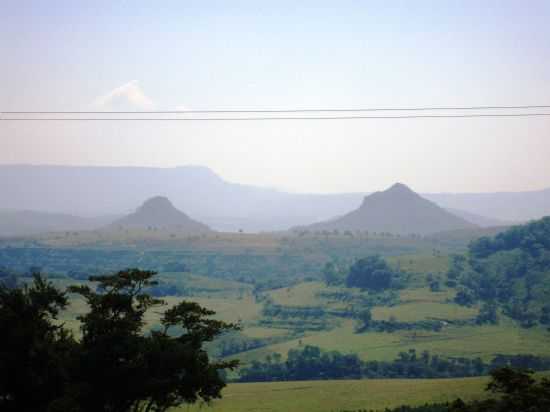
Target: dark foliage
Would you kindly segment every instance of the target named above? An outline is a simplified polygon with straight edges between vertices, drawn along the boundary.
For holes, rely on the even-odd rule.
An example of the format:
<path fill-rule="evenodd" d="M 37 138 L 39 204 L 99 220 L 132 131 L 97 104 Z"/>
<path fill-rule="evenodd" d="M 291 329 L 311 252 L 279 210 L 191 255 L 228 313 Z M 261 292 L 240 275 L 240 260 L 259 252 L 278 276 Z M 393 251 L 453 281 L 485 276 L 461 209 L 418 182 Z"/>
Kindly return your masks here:
<path fill-rule="evenodd" d="M 241 370 L 241 381 L 245 382 L 262 381 L 309 380 L 314 379 L 355 379 L 361 377 L 361 362 L 357 355 L 345 355 L 336 351 L 326 352 L 322 352 L 318 347 L 307 345 L 302 349 L 293 349 L 289 350 L 287 360 L 283 363 L 279 354 L 270 355 L 266 358 L 264 363 L 253 361 L 250 367 Z"/>
<path fill-rule="evenodd" d="M 38 274 L 35 274 L 34 283 L 30 286 L 25 285 L 21 288 L 9 288 L 0 283 L 0 329 L 2 336 L 0 340 L 0 411 L 42 411 L 56 399 L 63 395 L 68 381 L 68 360 L 76 343 L 63 328 L 55 325 L 54 321 L 61 310 L 67 306 L 67 299 L 65 294 L 58 291 Z"/>
<path fill-rule="evenodd" d="M 360 333 L 365 331 L 369 329 L 371 326 L 373 321 L 372 317 L 372 313 L 370 309 L 368 308 L 367 308 L 357 313 L 357 319 L 358 319 L 360 323 L 358 327 L 357 328 L 356 332 Z"/>
<path fill-rule="evenodd" d="M 358 314 L 360 324 L 356 330 L 356 333 L 362 333 L 368 330 L 372 331 L 392 333 L 401 330 L 426 330 L 438 332 L 443 328 L 443 322 L 439 320 L 426 319 L 414 322 L 403 322 L 397 321 L 394 317 L 390 317 L 389 320 L 370 320 L 367 325 L 360 316 L 364 316 L 364 310 Z"/>
<path fill-rule="evenodd" d="M 451 266 L 447 276 L 449 280 L 461 286 L 454 301 L 463 305 L 471 305 L 479 301 L 486 302 L 478 319 L 479 323 L 496 323 L 497 308 L 500 307 L 505 314 L 519 321 L 523 327 L 532 327 L 538 323 L 549 324 L 550 310 L 544 309 L 550 296 L 550 216 L 521 226 L 516 226 L 491 238 L 484 237 L 470 243 L 468 256 L 454 256 L 451 261 Z"/>
<path fill-rule="evenodd" d="M 240 370 L 240 382 L 265 381 L 308 380 L 358 378 L 440 378 L 480 376 L 488 374 L 493 369 L 503 367 L 528 368 L 536 370 L 545 370 L 550 369 L 550 359 L 526 355 L 498 355 L 489 363 L 485 363 L 479 358 L 474 359 L 464 358 L 442 358 L 436 355 L 431 356 L 427 351 L 418 354 L 415 349 L 411 349 L 407 352 L 401 352 L 393 362 L 379 361 L 362 362 L 356 355 L 345 355 L 336 351 L 324 352 L 318 347 L 308 345 L 301 349 L 293 349 L 288 352 L 287 360 L 283 363 L 282 358 L 279 354 L 269 355 L 264 362 L 253 361 L 249 367 Z"/>
<path fill-rule="evenodd" d="M 54 326 L 52 320 L 67 303 L 65 295 L 37 276 L 32 287 L 9 291 L 5 288 L 0 289 L 0 319 L 2 330 L 14 331 L 2 339 L 0 354 L 0 401 L 5 404 L 2 410 L 25 411 L 65 411 L 92 412 L 163 411 L 183 403 L 192 403 L 200 398 L 207 401 L 220 396 L 220 392 L 225 384 L 222 376 L 223 370 L 237 366 L 236 362 L 211 362 L 203 346 L 225 331 L 236 329 L 238 326 L 211 319 L 214 313 L 194 303 L 184 301 L 165 311 L 161 319 L 161 329 L 143 335 L 144 315 L 148 310 L 164 303 L 143 291 L 154 285 L 154 272 L 129 269 L 110 276 L 97 277 L 90 279 L 99 283 L 97 291 L 85 286 L 72 287 L 69 291 L 83 295 L 90 309 L 79 318 L 82 323 L 82 337 L 80 341 L 73 340 L 61 326 Z"/>
<path fill-rule="evenodd" d="M 346 287 L 354 287 L 376 291 L 387 289 L 393 287 L 398 274 L 387 263 L 383 258 L 378 255 L 374 255 L 356 261 L 350 268 L 346 281 Z"/>
<path fill-rule="evenodd" d="M 0 268 L 0 285 L 2 285 L 9 289 L 14 288 L 17 286 L 18 282 L 18 277 L 17 273 L 7 268 L 1 267 Z"/>
<path fill-rule="evenodd" d="M 497 324 L 499 321 L 497 311 L 497 305 L 493 302 L 485 302 L 480 309 L 478 316 L 476 318 L 476 323 L 481 325 L 482 324 Z"/>

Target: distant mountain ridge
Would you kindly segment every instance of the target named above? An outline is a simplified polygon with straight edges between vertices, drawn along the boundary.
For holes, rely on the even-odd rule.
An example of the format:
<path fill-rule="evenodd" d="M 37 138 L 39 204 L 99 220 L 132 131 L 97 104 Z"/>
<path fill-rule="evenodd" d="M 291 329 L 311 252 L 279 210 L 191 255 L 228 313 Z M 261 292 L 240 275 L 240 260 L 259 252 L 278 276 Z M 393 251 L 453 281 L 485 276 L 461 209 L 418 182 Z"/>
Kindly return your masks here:
<path fill-rule="evenodd" d="M 365 197 L 360 207 L 339 218 L 306 226 L 302 229 L 317 230 L 358 230 L 376 232 L 384 232 L 404 235 L 414 233 L 424 235 L 453 230 L 475 228 L 477 226 L 449 212 L 414 192 L 407 186 L 401 183 L 396 183 L 387 190 L 380 192 L 376 192 Z"/>
<path fill-rule="evenodd" d="M 508 226 L 523 223 L 519 221 L 514 221 L 498 219 L 488 217 L 458 209 L 450 208 L 444 208 L 449 212 L 471 223 L 480 227 L 497 227 Z M 428 198 L 428 196 L 425 197 Z"/>
<path fill-rule="evenodd" d="M 360 205 L 366 193 L 320 194 L 299 194 L 228 182 L 224 180 L 208 168 L 200 166 L 186 166 L 171 168 L 131 167 L 43 166 L 18 165 L 0 165 L 0 209 L 31 210 L 80 216 L 122 215 L 130 212 L 145 199 L 160 195 L 168 197 L 176 207 L 217 230 L 228 231 L 258 231 L 283 230 L 310 222 L 323 221 L 346 213 Z M 450 194 L 446 193 L 422 194 L 425 198 L 443 207 L 481 216 L 488 223 L 495 219 L 508 223 L 538 218 L 550 214 L 550 189 L 538 191 L 512 193 Z"/>
<path fill-rule="evenodd" d="M 175 208 L 168 198 L 161 196 L 156 196 L 145 201 L 135 212 L 117 220 L 112 223 L 108 228 L 133 228 L 174 230 L 189 233 L 201 233 L 210 232 L 211 230 L 208 226 L 192 219 L 181 211 Z"/>
<path fill-rule="evenodd" d="M 105 216 L 92 218 L 88 218 L 58 213 L 50 213 L 28 210 L 23 210 L 19 211 L 13 210 L 0 210 L 0 237 L 10 237 L 34 235 L 47 232 L 70 231 L 92 230 L 110 223 L 117 218 L 114 216 Z"/>

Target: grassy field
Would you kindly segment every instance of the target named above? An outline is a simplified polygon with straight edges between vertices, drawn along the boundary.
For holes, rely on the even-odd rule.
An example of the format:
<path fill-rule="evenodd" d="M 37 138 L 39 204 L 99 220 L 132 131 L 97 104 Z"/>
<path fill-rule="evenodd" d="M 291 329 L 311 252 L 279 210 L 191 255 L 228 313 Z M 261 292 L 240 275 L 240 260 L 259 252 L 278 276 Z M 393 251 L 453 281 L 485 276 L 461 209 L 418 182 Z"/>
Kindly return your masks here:
<path fill-rule="evenodd" d="M 487 378 L 466 378 L 462 379 L 406 380 L 399 379 L 391 380 L 359 380 L 313 381 L 229 384 L 223 391 L 223 398 L 206 405 L 183 406 L 175 410 L 179 412 L 285 412 L 336 412 L 342 410 L 352 410 L 365 409 L 382 410 L 388 407 L 394 407 L 404 404 L 417 405 L 429 402 L 437 402 L 452 401 L 458 397 L 467 400 L 483 398 Z"/>
<path fill-rule="evenodd" d="M 190 291 L 194 295 L 207 296 L 226 297 L 243 296 L 252 292 L 252 285 L 236 281 L 210 277 L 182 272 L 161 272 L 156 279 L 169 284 L 173 284 L 177 286 L 182 286 Z"/>
<path fill-rule="evenodd" d="M 497 354 L 532 354 L 540 356 L 550 356 L 550 332 L 541 327 L 521 328 L 506 317 L 502 317 L 499 325 L 446 325 L 440 332 L 419 330 L 413 331 L 400 330 L 393 333 L 371 331 L 363 333 L 355 333 L 355 320 L 331 317 L 331 326 L 328 330 L 294 333 L 292 327 L 271 327 L 261 324 L 263 304 L 255 299 L 248 284 L 187 274 L 163 273 L 160 277 L 166 281 L 174 280 L 195 291 L 195 296 L 164 297 L 169 307 L 184 299 L 194 301 L 217 312 L 216 318 L 230 322 L 240 322 L 243 327 L 242 334 L 250 338 L 259 339 L 277 338 L 276 342 L 266 342 L 266 346 L 233 355 L 245 364 L 253 360 L 261 360 L 274 351 L 285 357 L 288 350 L 314 344 L 325 350 L 336 350 L 346 353 L 357 353 L 363 360 L 383 360 L 390 361 L 396 358 L 400 352 L 414 348 L 418 351 L 427 350 L 431 353 L 446 357 L 480 357 L 487 362 Z M 399 321 L 410 322 L 429 319 L 464 320 L 477 316 L 478 308 L 460 306 L 451 302 L 455 291 L 450 289 L 432 293 L 428 287 L 400 290 L 399 297 L 401 303 L 394 306 L 377 306 L 372 309 L 374 319 L 388 319 L 393 316 Z M 265 293 L 276 303 L 290 307 L 311 306 L 330 308 L 341 306 L 342 302 L 333 302 L 319 295 L 327 287 L 321 282 L 303 282 L 291 287 L 272 290 Z M 77 334 L 80 326 L 74 317 L 85 312 L 87 308 L 81 298 L 76 297 L 71 300 L 70 309 L 62 314 L 60 319 Z M 149 312 L 146 316 L 147 328 L 159 323 L 161 309 Z"/>
<path fill-rule="evenodd" d="M 304 282 L 292 287 L 277 289 L 269 292 L 269 296 L 273 299 L 274 303 L 279 305 L 300 307 L 303 306 L 316 306 L 321 305 L 325 302 L 317 296 L 317 293 L 327 288 L 322 282 Z"/>
<path fill-rule="evenodd" d="M 439 291 L 435 292 L 431 291 L 428 287 L 422 287 L 418 288 L 410 288 L 404 289 L 399 292 L 400 298 L 401 303 L 421 303 L 428 302 L 445 303 L 450 300 L 454 300 L 453 299 L 456 293 L 456 291 L 452 289 L 446 289 Z"/>
<path fill-rule="evenodd" d="M 418 273 L 433 273 L 431 274 L 443 273 L 447 271 L 449 267 L 449 260 L 448 256 L 430 255 L 401 255 L 388 258 L 389 262 L 404 271 Z"/>
<path fill-rule="evenodd" d="M 400 352 L 413 348 L 419 351 L 427 350 L 431 353 L 446 357 L 465 357 L 474 358 L 479 357 L 486 361 L 490 360 L 497 354 L 532 354 L 540 356 L 550 356 L 550 333 L 542 328 L 522 329 L 508 322 L 498 325 L 451 327 L 444 328 L 441 332 L 415 331 L 400 331 L 392 333 L 380 332 L 370 332 L 358 334 L 354 332 L 353 321 L 344 321 L 340 327 L 327 331 L 311 333 L 306 336 L 264 347 L 235 355 L 245 363 L 255 359 L 262 359 L 269 353 L 276 352 L 285 356 L 289 349 L 302 347 L 306 345 L 314 345 L 326 350 L 336 350 L 346 353 L 357 353 L 363 360 L 384 360 L 389 361 L 395 359 Z"/>
<path fill-rule="evenodd" d="M 452 300 L 456 292 L 450 289 L 436 292 L 432 292 L 429 288 L 422 288 L 406 289 L 400 291 L 400 305 L 391 307 L 375 307 L 373 310 L 373 318 L 377 320 L 387 320 L 393 316 L 399 321 L 408 322 L 412 322 L 427 319 L 464 320 L 474 318 L 478 313 L 478 307 L 466 307 L 453 303 Z"/>
<path fill-rule="evenodd" d="M 442 303 L 428 302 L 423 303 L 407 303 L 392 307 L 377 307 L 372 310 L 374 320 L 389 320 L 393 315 L 398 321 L 411 322 L 427 319 L 444 319 L 463 320 L 472 318 L 476 316 L 478 312 L 477 308 L 466 307 L 451 303 L 446 304 Z"/>

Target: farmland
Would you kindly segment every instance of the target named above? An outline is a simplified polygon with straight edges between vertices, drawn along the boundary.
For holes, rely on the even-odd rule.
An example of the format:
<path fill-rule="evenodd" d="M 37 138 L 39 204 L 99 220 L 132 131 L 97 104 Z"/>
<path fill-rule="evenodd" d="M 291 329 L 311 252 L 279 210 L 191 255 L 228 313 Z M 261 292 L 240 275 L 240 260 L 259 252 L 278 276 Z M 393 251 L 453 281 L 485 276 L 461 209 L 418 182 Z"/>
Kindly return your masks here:
<path fill-rule="evenodd" d="M 302 412 L 337 412 L 343 410 L 382 410 L 388 407 L 395 407 L 403 404 L 416 405 L 432 402 L 440 402 L 451 401 L 459 397 L 465 400 L 478 399 L 484 397 L 484 387 L 489 380 L 485 378 L 465 378 L 463 379 L 414 380 L 361 380 L 315 381 L 229 384 L 222 392 L 223 398 L 212 402 L 211 406 L 201 405 L 180 407 L 177 411 L 186 412 L 208 411 L 213 412 L 250 412 L 254 411 L 275 412 L 297 411 Z"/>
<path fill-rule="evenodd" d="M 130 232 L 128 239 L 117 232 L 108 240 L 88 231 L 56 235 L 45 235 L 33 240 L 38 243 L 33 246 L 16 241 L 1 249 L 0 254 L 20 270 L 34 265 L 43 269 L 60 289 L 72 284 L 87 284 L 87 275 L 106 273 L 129 266 L 137 266 L 158 271 L 158 286 L 150 290 L 167 304 L 150 312 L 145 317 L 145 331 L 158 327 L 162 311 L 184 300 L 193 301 L 215 311 L 217 319 L 240 324 L 241 331 L 224 337 L 208 346 L 213 356 L 240 360 L 243 367 L 254 361 L 262 361 L 268 356 L 278 353 L 284 361 L 289 350 L 312 345 L 324 350 L 358 355 L 362 361 L 391 361 L 410 349 L 446 358 L 479 358 L 487 362 L 498 354 L 550 356 L 550 332 L 542 326 L 524 328 L 500 310 L 498 324 L 477 324 L 475 320 L 480 311 L 480 304 L 460 305 L 455 302 L 458 289 L 445 283 L 450 264 L 449 254 L 459 252 L 467 246 L 462 243 L 451 247 L 443 241 L 426 238 L 355 234 L 218 234 L 180 238 L 161 233 Z M 381 252 L 390 266 L 401 274 L 397 289 L 375 292 L 346 287 L 343 283 L 328 286 L 323 277 L 324 265 L 329 262 L 342 271 L 356 259 Z M 79 324 L 76 317 L 87 310 L 82 299 L 73 294 L 68 310 L 62 313 L 60 319 L 78 336 Z M 357 313 L 365 307 L 370 307 L 373 321 L 385 325 L 386 329 L 374 328 L 358 332 Z M 238 378 L 238 373 L 230 374 L 230 378 Z"/>

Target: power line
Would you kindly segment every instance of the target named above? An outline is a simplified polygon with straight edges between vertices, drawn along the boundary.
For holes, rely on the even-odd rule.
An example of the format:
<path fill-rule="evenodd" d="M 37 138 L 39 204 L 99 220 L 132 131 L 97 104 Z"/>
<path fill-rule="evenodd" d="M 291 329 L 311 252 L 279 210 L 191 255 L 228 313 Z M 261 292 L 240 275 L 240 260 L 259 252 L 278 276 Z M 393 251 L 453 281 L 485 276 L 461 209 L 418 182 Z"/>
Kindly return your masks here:
<path fill-rule="evenodd" d="M 16 117 L 4 118 L 0 117 L 0 121 L 271 121 L 314 120 L 355 120 L 412 119 L 460 118 L 482 118 L 541 117 L 550 116 L 550 113 L 477 113 L 475 114 L 409 115 L 366 116 L 299 116 L 271 117 L 267 116 L 259 117 L 197 117 L 165 118 L 160 117 L 152 118 L 137 117 L 133 118 L 97 117 L 84 118 L 80 117 L 36 117 L 32 118 Z M 114 114 L 117 112 L 109 112 Z"/>
<path fill-rule="evenodd" d="M 502 110 L 521 109 L 525 110 L 532 109 L 549 109 L 550 105 L 512 105 L 508 106 L 445 106 L 423 107 L 404 107 L 398 108 L 394 107 L 376 108 L 352 108 L 296 109 L 239 109 L 215 110 L 211 109 L 199 110 L 174 110 L 170 111 L 166 110 L 138 111 L 0 111 L 0 114 L 15 114 L 19 115 L 34 114 L 69 114 L 73 115 L 82 114 L 179 114 L 205 114 L 228 113 L 318 113 L 341 112 L 364 112 L 387 111 L 437 111 L 490 110 Z"/>

